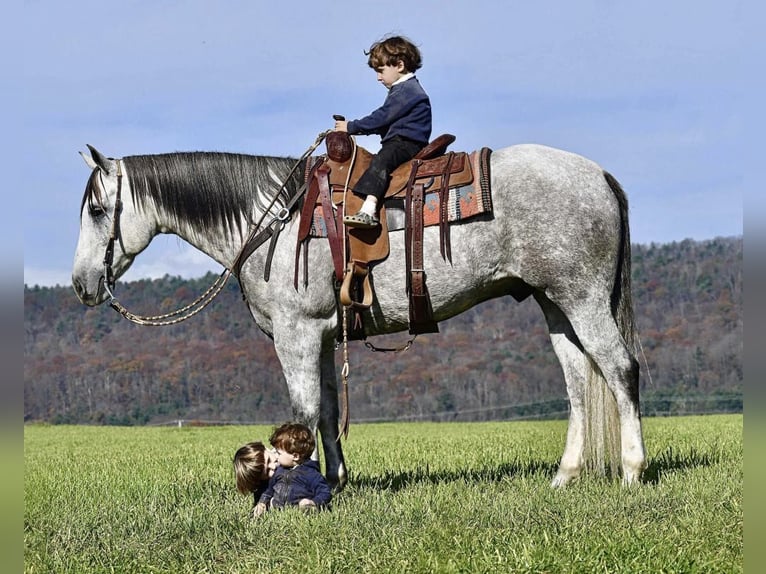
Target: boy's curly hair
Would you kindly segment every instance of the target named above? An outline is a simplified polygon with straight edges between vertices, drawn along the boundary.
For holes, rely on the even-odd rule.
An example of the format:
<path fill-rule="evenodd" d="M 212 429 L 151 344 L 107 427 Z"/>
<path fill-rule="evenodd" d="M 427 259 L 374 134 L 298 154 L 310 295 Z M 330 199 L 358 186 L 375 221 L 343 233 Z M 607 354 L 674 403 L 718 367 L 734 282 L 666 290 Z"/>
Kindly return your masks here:
<path fill-rule="evenodd" d="M 269 440 L 271 444 L 276 448 L 298 456 L 301 461 L 308 459 L 314 451 L 316 443 L 314 436 L 310 428 L 303 424 L 287 422 L 283 424 L 274 430 Z"/>
<path fill-rule="evenodd" d="M 364 52 L 368 57 L 368 64 L 370 68 L 377 69 L 387 65 L 396 66 L 400 60 L 404 66 L 406 72 L 413 72 L 422 67 L 422 57 L 419 49 L 408 38 L 401 36 L 391 36 L 377 42 L 373 43 L 369 50 Z"/>

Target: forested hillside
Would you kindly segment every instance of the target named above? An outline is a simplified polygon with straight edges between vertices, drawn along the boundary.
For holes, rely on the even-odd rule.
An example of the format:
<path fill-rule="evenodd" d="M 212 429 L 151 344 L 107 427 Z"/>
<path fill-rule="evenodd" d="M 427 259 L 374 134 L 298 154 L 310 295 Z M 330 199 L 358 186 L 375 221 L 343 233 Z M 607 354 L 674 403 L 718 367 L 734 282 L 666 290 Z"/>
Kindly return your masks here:
<path fill-rule="evenodd" d="M 274 422 L 290 418 L 286 389 L 271 341 L 255 326 L 234 280 L 220 296 L 198 316 L 173 327 L 143 327 L 127 322 L 106 305 L 92 309 L 81 306 L 70 287 L 24 289 L 24 420 L 60 423 L 133 424 L 159 423 L 176 419 L 228 422 Z M 372 353 L 359 341 L 351 343 L 350 397 L 352 420 L 396 419 L 481 420 L 536 416 L 563 416 L 567 409 L 566 393 L 558 362 L 552 351 L 541 311 L 532 298 L 520 303 L 509 297 L 490 301 L 439 325 L 442 333 L 419 336 L 410 350 L 396 354 Z M 701 242 L 688 240 L 669 244 L 633 245 L 633 296 L 643 355 L 639 356 L 644 414 L 742 411 L 742 238 L 720 238 Z M 151 314 L 166 312 L 192 301 L 213 282 L 214 274 L 193 281 L 169 277 L 118 284 L 120 301 L 133 312 Z M 370 340 L 378 347 L 401 345 L 409 339 L 406 332 Z"/>

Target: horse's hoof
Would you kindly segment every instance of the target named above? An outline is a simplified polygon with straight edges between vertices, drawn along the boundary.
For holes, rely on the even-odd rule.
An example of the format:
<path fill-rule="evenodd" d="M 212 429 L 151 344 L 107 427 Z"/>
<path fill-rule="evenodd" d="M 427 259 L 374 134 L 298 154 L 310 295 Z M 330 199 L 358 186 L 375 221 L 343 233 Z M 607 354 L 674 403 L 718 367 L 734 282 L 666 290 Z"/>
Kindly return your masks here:
<path fill-rule="evenodd" d="M 647 465 L 645 456 L 642 456 L 636 460 L 628 462 L 623 458 L 622 465 L 622 472 L 623 476 L 622 481 L 623 485 L 628 486 L 637 485 L 641 483 L 641 477 Z"/>
<path fill-rule="evenodd" d="M 333 477 L 328 476 L 327 478 L 332 490 L 333 495 L 338 494 L 343 491 L 348 481 L 348 477 L 345 465 L 342 464 L 338 470 L 337 475 Z"/>
<path fill-rule="evenodd" d="M 630 487 L 637 486 L 641 484 L 641 471 L 636 472 L 632 472 L 624 471 L 622 481 L 623 486 Z"/>
<path fill-rule="evenodd" d="M 579 476 L 579 472 L 571 471 L 565 471 L 559 468 L 559 470 L 554 478 L 551 483 L 551 488 L 556 489 L 563 489 L 569 484 L 577 480 Z"/>

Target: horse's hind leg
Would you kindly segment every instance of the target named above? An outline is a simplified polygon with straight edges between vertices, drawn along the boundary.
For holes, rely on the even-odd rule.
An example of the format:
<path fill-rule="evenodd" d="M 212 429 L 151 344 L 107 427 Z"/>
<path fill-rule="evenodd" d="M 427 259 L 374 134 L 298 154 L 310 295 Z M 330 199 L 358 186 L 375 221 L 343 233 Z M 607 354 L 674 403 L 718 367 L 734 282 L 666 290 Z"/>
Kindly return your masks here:
<path fill-rule="evenodd" d="M 641 426 L 638 388 L 639 367 L 637 361 L 628 349 L 615 321 L 610 312 L 608 302 L 585 298 L 565 312 L 584 350 L 595 363 L 615 399 L 619 417 L 621 461 L 623 473 L 623 482 L 627 484 L 638 482 L 646 465 L 646 457 Z"/>
<path fill-rule="evenodd" d="M 563 487 L 579 476 L 583 468 L 585 458 L 586 434 L 585 389 L 589 365 L 570 323 L 558 307 L 540 292 L 536 292 L 535 296 L 545 316 L 552 345 L 561 365 L 566 384 L 570 407 L 570 414 L 565 447 L 557 473 L 550 485 L 555 488 Z"/>

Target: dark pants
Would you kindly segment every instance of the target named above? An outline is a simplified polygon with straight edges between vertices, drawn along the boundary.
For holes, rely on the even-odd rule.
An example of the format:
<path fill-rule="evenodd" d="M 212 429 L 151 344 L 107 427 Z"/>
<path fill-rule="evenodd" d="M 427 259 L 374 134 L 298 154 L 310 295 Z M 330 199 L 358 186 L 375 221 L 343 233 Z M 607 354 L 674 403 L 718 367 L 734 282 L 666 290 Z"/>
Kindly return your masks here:
<path fill-rule="evenodd" d="M 373 195 L 380 201 L 384 196 L 389 184 L 391 174 L 397 167 L 412 159 L 426 144 L 396 137 L 383 143 L 377 154 L 373 156 L 370 165 L 360 178 L 353 190 L 355 194 L 363 196 Z"/>

